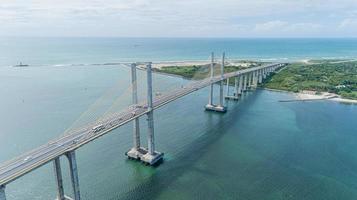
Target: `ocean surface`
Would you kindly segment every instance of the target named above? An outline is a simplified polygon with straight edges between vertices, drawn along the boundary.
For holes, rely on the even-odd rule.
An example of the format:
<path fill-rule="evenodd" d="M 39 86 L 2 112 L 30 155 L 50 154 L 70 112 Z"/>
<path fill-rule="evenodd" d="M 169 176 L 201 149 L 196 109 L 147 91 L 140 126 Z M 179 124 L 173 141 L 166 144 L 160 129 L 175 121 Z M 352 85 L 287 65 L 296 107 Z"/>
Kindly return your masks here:
<path fill-rule="evenodd" d="M 357 58 L 357 38 L 345 39 L 233 39 L 222 39 L 174 38 L 0 38 L 0 66 L 10 66 L 15 65 L 21 62 L 25 64 L 42 66 L 45 65 L 58 66 L 78 64 L 87 65 L 122 62 L 145 61 L 171 61 L 194 60 L 208 60 L 211 52 L 213 51 L 220 55 L 224 50 L 227 55 L 227 59 L 248 59 L 272 61 L 289 61 L 327 58 L 336 59 L 342 59 Z"/>
<path fill-rule="evenodd" d="M 278 102 L 294 97 L 289 93 L 259 90 L 246 94 L 239 102 L 227 101 L 228 112 L 224 114 L 205 112 L 204 107 L 208 100 L 208 89 L 205 88 L 165 106 L 155 112 L 155 133 L 157 150 L 165 153 L 164 163 L 156 168 L 144 166 L 138 162 L 127 160 L 124 154 L 132 145 L 132 123 L 128 124 L 77 150 L 81 195 L 84 200 L 133 200 L 140 199 L 157 200 L 218 199 L 271 200 L 287 199 L 298 200 L 330 200 L 334 199 L 357 200 L 357 106 L 328 101 L 306 102 Z M 226 51 L 231 58 L 284 59 L 333 58 L 354 58 L 357 52 L 357 40 L 351 39 L 198 39 L 98 39 L 82 38 L 56 39 L 2 38 L 0 44 L 0 150 L 0 164 L 88 122 L 100 119 L 100 116 L 119 111 L 130 105 L 130 69 L 123 65 L 92 65 L 97 64 L 139 60 L 207 60 L 210 51 Z M 43 200 L 54 199 L 56 195 L 53 167 L 50 163 L 7 185 L 6 193 L 9 200 Z M 154 91 L 162 93 L 186 84 L 190 80 L 154 73 Z M 72 196 L 67 159 L 61 158 L 66 194 Z M 138 70 L 140 100 L 145 98 L 145 72 Z M 142 144 L 146 147 L 146 118 L 141 117 Z M 21 61 L 31 66 L 24 68 L 9 67 Z"/>

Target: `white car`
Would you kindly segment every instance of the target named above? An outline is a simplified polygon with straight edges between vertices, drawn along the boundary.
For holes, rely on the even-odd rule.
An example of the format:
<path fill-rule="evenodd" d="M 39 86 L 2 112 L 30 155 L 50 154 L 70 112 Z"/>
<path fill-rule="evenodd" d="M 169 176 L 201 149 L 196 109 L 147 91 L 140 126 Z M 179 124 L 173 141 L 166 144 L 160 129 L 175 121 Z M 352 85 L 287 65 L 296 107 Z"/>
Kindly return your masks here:
<path fill-rule="evenodd" d="M 33 157 L 29 156 L 26 156 L 28 157 L 24 158 L 24 161 L 27 161 L 31 159 Z"/>
<path fill-rule="evenodd" d="M 92 128 L 92 129 L 94 132 L 98 132 L 104 129 L 106 127 L 102 124 L 101 124 L 99 125 L 98 125 Z"/>

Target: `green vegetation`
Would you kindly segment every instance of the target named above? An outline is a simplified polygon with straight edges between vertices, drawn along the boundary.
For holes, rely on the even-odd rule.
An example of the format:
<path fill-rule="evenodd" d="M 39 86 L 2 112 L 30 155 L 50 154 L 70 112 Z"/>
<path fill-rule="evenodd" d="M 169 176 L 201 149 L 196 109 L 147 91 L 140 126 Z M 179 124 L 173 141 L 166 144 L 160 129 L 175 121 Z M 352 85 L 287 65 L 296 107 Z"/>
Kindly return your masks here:
<path fill-rule="evenodd" d="M 194 65 L 192 66 L 173 66 L 163 67 L 160 69 L 155 69 L 155 71 L 164 73 L 177 75 L 190 79 L 197 79 L 195 80 L 203 79 L 209 77 L 210 73 L 210 69 L 209 65 L 199 66 Z M 226 72 L 224 73 L 236 71 L 242 69 L 241 67 L 237 66 L 226 66 L 224 71 Z M 214 74 L 216 75 L 220 74 L 220 68 L 215 66 L 214 70 Z"/>
<path fill-rule="evenodd" d="M 357 61 L 348 62 L 324 61 L 317 64 L 313 64 L 295 63 L 286 68 L 280 72 L 270 77 L 265 81 L 264 86 L 268 88 L 284 90 L 296 92 L 303 90 L 313 90 L 319 92 L 329 92 L 338 94 L 345 98 L 353 99 L 357 99 Z"/>
<path fill-rule="evenodd" d="M 210 73 L 210 66 L 208 63 L 207 65 L 203 65 L 183 66 L 171 66 L 163 67 L 159 69 L 154 69 L 155 71 L 163 73 L 178 75 L 189 79 L 193 79 L 197 80 L 202 79 L 209 77 Z M 224 72 L 227 73 L 235 71 L 240 70 L 247 67 L 240 66 L 236 66 L 230 65 L 232 66 L 225 66 Z M 265 63 L 258 62 L 246 61 L 242 61 L 239 63 L 242 63 L 249 67 L 253 67 L 261 65 Z M 216 75 L 220 74 L 220 65 L 215 65 L 214 70 L 214 74 Z"/>
<path fill-rule="evenodd" d="M 329 92 L 338 94 L 345 98 L 353 99 L 357 99 L 357 61 L 331 60 L 315 60 L 308 63 L 295 63 L 284 69 L 282 71 L 267 78 L 263 84 L 264 87 L 295 92 L 298 92 L 302 90 L 313 90 L 317 92 Z M 170 74 L 178 75 L 190 79 L 201 79 L 209 77 L 210 69 L 210 65 L 206 65 L 198 66 L 194 65 L 192 66 L 173 66 L 163 67 L 160 69 L 155 69 L 155 71 Z M 225 73 L 239 70 L 245 68 L 241 66 L 225 66 Z M 214 69 L 214 74 L 216 75 L 220 74 L 220 66 L 216 65 Z M 262 65 L 263 63 L 258 63 L 251 62 L 250 67 Z M 234 80 L 231 80 L 232 85 Z"/>

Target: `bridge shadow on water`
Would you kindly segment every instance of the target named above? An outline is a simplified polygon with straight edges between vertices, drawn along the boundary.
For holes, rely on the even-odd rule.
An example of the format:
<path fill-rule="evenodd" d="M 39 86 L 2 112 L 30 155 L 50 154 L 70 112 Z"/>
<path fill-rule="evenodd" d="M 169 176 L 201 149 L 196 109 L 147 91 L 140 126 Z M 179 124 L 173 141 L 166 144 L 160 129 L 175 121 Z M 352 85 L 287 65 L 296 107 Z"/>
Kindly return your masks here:
<path fill-rule="evenodd" d="M 195 171 L 201 174 L 211 176 L 216 176 L 215 172 L 197 168 L 195 165 L 196 161 L 206 154 L 210 146 L 215 144 L 219 139 L 223 137 L 227 132 L 240 118 L 244 117 L 244 114 L 256 100 L 261 95 L 262 91 L 257 91 L 252 93 L 252 92 L 247 93 L 239 102 L 228 102 L 228 112 L 225 114 L 207 112 L 208 118 L 206 122 L 207 128 L 205 133 L 186 145 L 184 149 L 175 155 L 174 159 L 167 161 L 163 161 L 162 165 L 155 169 L 157 171 L 153 175 L 146 179 L 141 183 L 130 189 L 130 191 L 123 194 L 117 194 L 119 195 L 111 200 L 157 199 L 159 197 L 162 191 L 166 189 L 180 177 L 188 171 Z M 142 174 L 142 168 L 135 163 L 133 163 L 133 167 L 137 170 L 137 174 Z M 219 118 L 214 122 L 213 116 L 218 114 Z M 192 186 L 188 185 L 188 187 L 196 187 Z"/>

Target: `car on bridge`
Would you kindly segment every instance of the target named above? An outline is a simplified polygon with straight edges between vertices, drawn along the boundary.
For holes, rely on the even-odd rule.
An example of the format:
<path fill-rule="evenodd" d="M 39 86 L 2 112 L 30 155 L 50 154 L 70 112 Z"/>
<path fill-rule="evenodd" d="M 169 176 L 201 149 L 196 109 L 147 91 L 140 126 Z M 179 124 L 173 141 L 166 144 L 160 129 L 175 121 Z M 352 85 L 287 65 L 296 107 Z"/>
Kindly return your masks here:
<path fill-rule="evenodd" d="M 102 124 L 95 126 L 91 129 L 95 132 L 98 132 L 104 129 L 106 127 Z"/>

